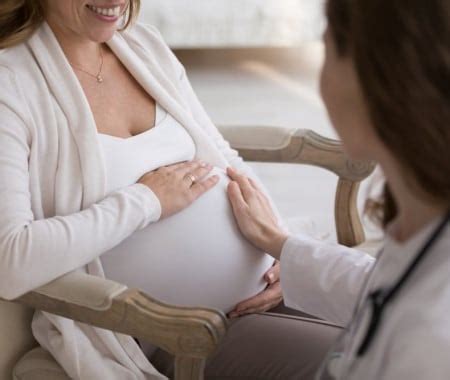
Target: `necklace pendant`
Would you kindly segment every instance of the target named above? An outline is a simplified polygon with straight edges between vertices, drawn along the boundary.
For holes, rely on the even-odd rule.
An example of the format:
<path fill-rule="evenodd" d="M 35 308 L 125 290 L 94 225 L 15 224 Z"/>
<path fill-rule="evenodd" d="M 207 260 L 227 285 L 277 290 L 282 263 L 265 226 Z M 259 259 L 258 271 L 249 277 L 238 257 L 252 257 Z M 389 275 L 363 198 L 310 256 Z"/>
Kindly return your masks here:
<path fill-rule="evenodd" d="M 100 83 L 104 82 L 103 81 L 103 77 L 100 75 L 99 75 L 95 78 L 97 78 L 97 82 Z"/>

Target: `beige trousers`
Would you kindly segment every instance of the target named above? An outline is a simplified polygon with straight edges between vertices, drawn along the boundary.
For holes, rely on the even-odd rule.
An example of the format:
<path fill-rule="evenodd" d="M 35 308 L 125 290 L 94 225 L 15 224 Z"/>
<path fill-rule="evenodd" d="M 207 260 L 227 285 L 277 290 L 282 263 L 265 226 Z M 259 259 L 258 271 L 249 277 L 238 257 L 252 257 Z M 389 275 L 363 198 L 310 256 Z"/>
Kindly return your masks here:
<path fill-rule="evenodd" d="M 205 380 L 229 380 L 233 379 L 260 380 L 308 380 L 313 379 L 316 372 L 330 347 L 341 330 L 338 326 L 318 319 L 306 317 L 300 313 L 282 306 L 265 313 L 248 315 L 231 321 L 230 327 L 217 352 L 207 361 L 205 373 Z M 153 365 L 162 373 L 173 379 L 173 358 L 162 350 L 158 349 L 150 358 Z"/>

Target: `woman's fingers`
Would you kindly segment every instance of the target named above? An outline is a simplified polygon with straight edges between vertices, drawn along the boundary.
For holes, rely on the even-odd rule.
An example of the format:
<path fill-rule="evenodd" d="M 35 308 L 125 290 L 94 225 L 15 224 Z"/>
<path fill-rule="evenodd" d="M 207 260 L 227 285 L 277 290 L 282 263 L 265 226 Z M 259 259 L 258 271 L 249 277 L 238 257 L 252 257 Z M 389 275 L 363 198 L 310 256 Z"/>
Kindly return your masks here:
<path fill-rule="evenodd" d="M 215 175 L 205 179 L 206 176 L 212 171 L 213 167 L 211 164 L 201 161 L 192 161 L 179 166 L 176 170 L 181 174 L 182 178 L 188 181 L 193 201 L 199 197 L 210 189 L 219 182 L 219 176 Z"/>
<path fill-rule="evenodd" d="M 175 164 L 164 167 L 158 170 L 162 169 L 171 172 L 175 172 L 181 180 L 186 183 L 188 187 L 192 186 L 196 183 L 200 182 L 212 171 L 213 167 L 212 165 L 203 161 L 197 160 L 188 161 Z M 214 182 L 214 180 L 208 183 Z"/>
<path fill-rule="evenodd" d="M 201 196 L 203 194 L 209 190 L 219 182 L 219 176 L 215 175 L 199 182 L 195 182 L 191 187 L 190 190 L 192 193 L 193 200 L 195 200 Z"/>
<path fill-rule="evenodd" d="M 194 181 L 195 182 L 201 181 L 204 178 L 210 173 L 213 168 L 213 166 L 205 162 L 197 160 L 185 162 L 178 164 L 173 165 L 173 168 L 179 177 L 189 185 L 187 186 L 192 186 Z"/>
<path fill-rule="evenodd" d="M 189 166 L 195 165 L 196 163 L 201 162 L 197 160 L 194 160 L 190 161 L 184 161 L 166 166 L 163 167 L 171 170 L 172 171 L 177 171 L 181 170 L 186 167 Z"/>
<path fill-rule="evenodd" d="M 197 182 L 201 181 L 212 171 L 213 167 L 212 165 L 205 163 L 201 162 L 199 163 L 193 167 L 192 171 L 188 172 L 188 174 L 193 175 L 195 178 L 195 182 Z"/>
<path fill-rule="evenodd" d="M 203 168 L 210 167 L 211 165 L 203 161 L 199 160 L 194 160 L 192 161 L 183 162 L 181 163 L 172 165 L 172 166 L 176 171 L 180 173 L 180 175 L 195 171 L 199 168 Z"/>
<path fill-rule="evenodd" d="M 187 207 L 200 196 L 214 186 L 219 180 L 219 176 L 214 176 L 204 179 L 213 170 L 213 166 L 198 160 L 196 161 L 184 162 L 173 165 L 162 167 L 154 171 L 145 174 L 137 181 L 146 185 L 152 190 L 159 200 L 161 205 L 161 218 L 167 217 Z"/>

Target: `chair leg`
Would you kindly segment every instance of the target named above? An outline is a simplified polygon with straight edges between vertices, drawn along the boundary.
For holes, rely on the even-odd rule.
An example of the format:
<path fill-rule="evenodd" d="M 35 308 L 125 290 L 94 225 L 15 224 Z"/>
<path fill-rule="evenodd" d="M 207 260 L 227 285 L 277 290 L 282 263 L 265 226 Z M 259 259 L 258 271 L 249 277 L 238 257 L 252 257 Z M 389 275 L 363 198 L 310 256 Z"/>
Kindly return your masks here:
<path fill-rule="evenodd" d="M 183 356 L 177 356 L 175 359 L 175 380 L 203 380 L 204 376 L 205 364 L 206 360 L 204 359 L 195 358 Z"/>
<path fill-rule="evenodd" d="M 341 244 L 351 247 L 358 245 L 364 242 L 365 238 L 364 230 L 360 220 L 357 205 L 357 197 L 360 183 L 339 178 L 336 192 L 335 205 L 335 215 L 336 229 L 338 241 Z"/>

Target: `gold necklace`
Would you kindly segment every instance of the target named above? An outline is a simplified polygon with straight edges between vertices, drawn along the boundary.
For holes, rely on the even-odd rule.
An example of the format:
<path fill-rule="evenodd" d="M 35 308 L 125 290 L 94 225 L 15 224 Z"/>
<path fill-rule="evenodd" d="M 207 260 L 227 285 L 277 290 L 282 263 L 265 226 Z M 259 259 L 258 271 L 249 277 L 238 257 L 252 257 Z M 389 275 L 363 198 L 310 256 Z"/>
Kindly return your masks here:
<path fill-rule="evenodd" d="M 100 84 L 104 81 L 103 80 L 102 74 L 101 76 L 104 61 L 103 56 L 101 45 L 100 45 L 99 49 L 100 51 L 100 55 L 101 61 L 99 70 L 97 74 L 96 75 L 91 73 L 76 65 L 69 61 L 69 62 L 73 68 L 78 70 L 96 79 L 99 84 Z"/>

